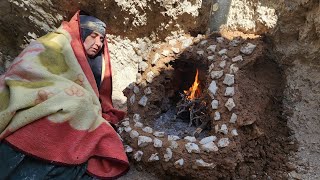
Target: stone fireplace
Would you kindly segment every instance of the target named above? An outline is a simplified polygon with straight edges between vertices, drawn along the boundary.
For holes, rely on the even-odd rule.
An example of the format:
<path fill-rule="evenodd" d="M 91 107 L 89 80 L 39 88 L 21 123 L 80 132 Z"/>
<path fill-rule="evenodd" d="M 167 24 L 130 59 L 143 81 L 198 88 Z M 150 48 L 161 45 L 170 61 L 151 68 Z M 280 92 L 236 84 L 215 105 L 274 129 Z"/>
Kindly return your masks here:
<path fill-rule="evenodd" d="M 162 170 L 164 175 L 169 171 L 185 177 L 186 172 L 196 175 L 199 169 L 204 176 L 217 175 L 216 177 L 224 177 L 224 173 L 233 173 L 242 159 L 241 148 L 248 138 L 257 138 L 266 134 L 256 122 L 265 121 L 271 114 L 265 115 L 266 109 L 272 102 L 270 98 L 276 94 L 281 85 L 274 86 L 273 82 L 281 78 L 276 66 L 270 61 L 263 58 L 264 48 L 261 38 L 249 39 L 239 37 L 227 39 L 217 34 L 204 38 L 183 37 L 177 40 L 170 40 L 153 50 L 148 61 L 140 63 L 136 82 L 129 85 L 123 92 L 127 97 L 128 117 L 122 122 L 119 132 L 124 139 L 126 151 L 131 158 L 140 163 L 144 164 L 159 162 L 155 167 Z M 256 69 L 267 69 L 273 71 L 271 79 L 264 74 L 255 74 Z M 194 99 L 190 98 L 193 87 L 197 87 Z M 275 117 L 278 112 L 273 112 Z"/>

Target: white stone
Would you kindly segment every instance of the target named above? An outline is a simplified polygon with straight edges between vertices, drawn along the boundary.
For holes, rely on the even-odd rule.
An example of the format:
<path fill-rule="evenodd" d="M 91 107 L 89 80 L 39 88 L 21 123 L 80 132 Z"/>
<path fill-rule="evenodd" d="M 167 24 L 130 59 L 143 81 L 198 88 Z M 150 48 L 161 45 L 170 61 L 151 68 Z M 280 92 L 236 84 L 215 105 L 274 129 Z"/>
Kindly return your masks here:
<path fill-rule="evenodd" d="M 154 147 L 160 147 L 158 148 L 162 147 L 162 143 L 163 144 L 161 140 L 156 138 L 155 137 L 153 141 L 154 143 Z"/>
<path fill-rule="evenodd" d="M 206 137 L 200 140 L 202 141 L 198 142 L 203 145 L 208 143 L 211 142 L 215 141 L 217 138 L 216 136 L 209 136 L 207 137 Z"/>
<path fill-rule="evenodd" d="M 163 50 L 162 53 L 162 55 L 167 57 L 168 56 L 170 55 L 170 51 L 168 50 Z"/>
<path fill-rule="evenodd" d="M 229 45 L 234 47 L 238 46 L 238 45 L 240 42 L 241 41 L 237 39 L 233 39 L 229 44 Z"/>
<path fill-rule="evenodd" d="M 210 77 L 213 79 L 218 79 L 222 77 L 223 75 L 223 70 L 219 71 L 213 71 L 210 73 Z"/>
<path fill-rule="evenodd" d="M 138 146 L 140 147 L 144 147 L 148 145 L 148 144 L 152 142 L 152 138 L 145 136 L 139 136 L 138 139 Z"/>
<path fill-rule="evenodd" d="M 201 159 L 197 159 L 196 162 L 196 166 L 206 168 L 212 169 L 216 166 L 212 163 L 207 163 Z"/>
<path fill-rule="evenodd" d="M 134 155 L 134 159 L 137 161 L 141 161 L 142 155 L 143 157 L 143 152 L 141 151 L 137 151 Z"/>
<path fill-rule="evenodd" d="M 173 154 L 171 149 L 170 148 L 166 148 L 166 153 L 164 155 L 165 162 L 167 162 L 171 159 Z"/>
<path fill-rule="evenodd" d="M 142 79 L 142 75 L 139 73 L 137 73 L 136 76 L 136 83 L 139 84 L 141 83 Z"/>
<path fill-rule="evenodd" d="M 226 61 L 224 60 L 220 62 L 219 66 L 222 68 L 224 68 L 226 65 Z"/>
<path fill-rule="evenodd" d="M 132 83 L 131 83 L 126 87 L 131 90 L 134 88 L 135 84 L 133 81 Z"/>
<path fill-rule="evenodd" d="M 181 51 L 180 50 L 179 48 L 172 48 L 172 51 L 177 54 Z"/>
<path fill-rule="evenodd" d="M 138 137 L 139 135 L 139 133 L 135 130 L 133 130 L 129 133 L 131 138 L 133 139 Z"/>
<path fill-rule="evenodd" d="M 192 152 L 196 153 L 200 153 L 200 150 L 198 145 L 194 143 L 188 143 L 184 145 L 186 146 L 185 147 L 188 153 L 192 153 Z"/>
<path fill-rule="evenodd" d="M 119 135 L 120 134 L 124 131 L 124 127 L 119 127 L 118 130 Z"/>
<path fill-rule="evenodd" d="M 223 61 L 228 59 L 228 56 L 227 55 L 223 55 L 221 59 Z"/>
<path fill-rule="evenodd" d="M 144 72 L 148 67 L 148 63 L 144 61 L 142 61 L 139 63 L 138 70 Z"/>
<path fill-rule="evenodd" d="M 132 106 L 135 102 L 135 94 L 133 94 L 130 98 L 130 102 Z"/>
<path fill-rule="evenodd" d="M 152 93 L 151 89 L 152 88 L 148 87 L 144 90 L 144 94 L 148 95 Z"/>
<path fill-rule="evenodd" d="M 155 65 L 157 63 L 161 56 L 159 55 L 161 54 L 155 53 L 154 57 L 152 61 L 152 65 Z"/>
<path fill-rule="evenodd" d="M 141 96 L 143 97 L 139 100 L 138 104 L 142 106 L 146 106 L 148 100 L 147 96 L 143 95 L 145 96 Z"/>
<path fill-rule="evenodd" d="M 126 132 L 129 132 L 133 129 L 129 126 L 128 126 L 124 128 L 125 133 Z"/>
<path fill-rule="evenodd" d="M 170 147 L 171 149 L 175 149 L 178 148 L 179 144 L 175 141 L 169 141 L 170 143 Z"/>
<path fill-rule="evenodd" d="M 209 41 L 206 40 L 204 40 L 200 42 L 200 45 L 204 45 Z"/>
<path fill-rule="evenodd" d="M 180 137 L 175 135 L 168 135 L 168 141 L 175 141 L 180 139 Z"/>
<path fill-rule="evenodd" d="M 229 72 L 230 74 L 234 74 L 240 69 L 235 65 L 237 64 L 231 64 L 229 70 L 230 68 Z"/>
<path fill-rule="evenodd" d="M 221 56 L 227 54 L 227 49 L 223 49 L 219 51 L 218 54 Z"/>
<path fill-rule="evenodd" d="M 232 97 L 235 93 L 234 91 L 234 87 L 226 87 L 225 93 L 224 96 L 228 96 Z"/>
<path fill-rule="evenodd" d="M 154 77 L 155 77 L 155 73 L 154 75 L 153 71 L 149 71 L 147 74 L 147 75 L 146 79 L 148 83 L 151 83 L 152 82 Z"/>
<path fill-rule="evenodd" d="M 178 168 L 183 166 L 184 164 L 184 159 L 180 158 L 182 159 L 177 160 L 174 164 L 175 167 Z"/>
<path fill-rule="evenodd" d="M 121 124 L 126 127 L 130 125 L 129 121 L 123 121 Z"/>
<path fill-rule="evenodd" d="M 241 47 L 240 51 L 244 54 L 248 55 L 252 54 L 252 53 L 256 47 L 256 45 L 249 43 L 246 44 L 248 45 Z"/>
<path fill-rule="evenodd" d="M 218 147 L 227 147 L 229 144 L 230 143 L 228 138 L 221 138 L 218 142 Z"/>
<path fill-rule="evenodd" d="M 213 80 L 210 84 L 208 90 L 209 88 L 209 92 L 213 95 L 215 95 L 218 88 L 216 82 Z"/>
<path fill-rule="evenodd" d="M 236 62 L 243 61 L 243 59 L 242 55 L 239 55 L 237 56 L 233 58 L 232 57 L 232 62 Z"/>
<path fill-rule="evenodd" d="M 136 122 L 134 125 L 134 127 L 142 128 L 143 126 L 144 125 L 140 122 Z"/>
<path fill-rule="evenodd" d="M 216 45 L 211 45 L 206 49 L 209 50 L 212 52 L 215 52 L 216 48 Z"/>
<path fill-rule="evenodd" d="M 220 121 L 221 117 L 220 112 L 216 111 L 214 114 L 214 120 L 218 121 L 219 119 Z"/>
<path fill-rule="evenodd" d="M 151 127 L 145 126 L 147 127 L 145 127 L 141 130 L 144 131 L 144 132 L 152 134 L 153 130 Z"/>
<path fill-rule="evenodd" d="M 136 114 L 136 112 L 133 116 L 133 121 L 136 122 L 140 122 L 141 121 L 141 117 L 140 114 Z"/>
<path fill-rule="evenodd" d="M 231 117 L 229 122 L 232 123 L 236 123 L 237 119 L 237 115 L 234 113 L 232 113 Z"/>
<path fill-rule="evenodd" d="M 226 124 L 222 124 L 220 129 L 220 133 L 221 132 L 226 135 L 228 133 L 228 129 Z"/>
<path fill-rule="evenodd" d="M 130 120 L 129 117 L 127 117 L 122 120 L 124 121 L 129 121 Z"/>
<path fill-rule="evenodd" d="M 211 61 L 215 60 L 215 56 L 213 55 L 209 56 L 206 58 L 210 61 Z"/>
<path fill-rule="evenodd" d="M 170 41 L 169 39 L 169 43 L 171 46 L 175 46 L 177 44 L 177 40 L 175 39 L 171 39 Z"/>
<path fill-rule="evenodd" d="M 182 41 L 182 48 L 184 49 L 188 47 L 192 44 L 192 38 L 188 38 L 183 40 Z"/>
<path fill-rule="evenodd" d="M 159 159 L 158 153 L 154 153 L 156 154 L 152 154 L 148 160 L 148 162 L 158 161 Z"/>
<path fill-rule="evenodd" d="M 184 139 L 190 142 L 196 142 L 196 138 L 192 136 L 187 136 L 185 137 L 184 138 Z"/>
<path fill-rule="evenodd" d="M 216 39 L 218 43 L 222 43 L 224 40 L 224 38 L 222 37 L 217 37 Z"/>
<path fill-rule="evenodd" d="M 233 129 L 231 132 L 232 135 L 234 136 L 238 136 L 238 133 L 236 129 Z"/>
<path fill-rule="evenodd" d="M 165 133 L 163 132 L 155 131 L 153 134 L 154 136 L 159 137 L 164 137 Z"/>
<path fill-rule="evenodd" d="M 133 152 L 133 148 L 131 146 L 127 145 L 125 145 L 124 148 L 125 148 L 125 152 L 128 153 Z"/>
<path fill-rule="evenodd" d="M 214 152 L 218 151 L 218 147 L 214 144 L 215 143 L 211 141 L 211 142 L 205 144 L 200 147 L 206 152 L 209 152 L 216 151 Z"/>
<path fill-rule="evenodd" d="M 226 103 L 225 104 L 225 108 L 226 106 L 228 110 L 231 111 L 235 106 L 234 100 L 231 98 L 230 97 Z"/>
<path fill-rule="evenodd" d="M 214 109 L 214 110 L 218 109 L 219 101 L 217 100 L 213 100 L 211 104 L 212 109 Z"/>
<path fill-rule="evenodd" d="M 230 74 L 226 74 L 224 79 L 223 84 L 225 84 L 229 86 L 233 85 L 234 83 L 234 75 Z"/>
<path fill-rule="evenodd" d="M 204 51 L 202 50 L 198 51 L 197 50 L 197 54 L 202 56 L 204 53 Z"/>
<path fill-rule="evenodd" d="M 136 95 L 137 94 L 140 92 L 139 87 L 135 86 L 134 87 L 133 91 Z"/>
<path fill-rule="evenodd" d="M 208 72 L 211 72 L 214 68 L 215 67 L 213 62 L 209 67 Z"/>

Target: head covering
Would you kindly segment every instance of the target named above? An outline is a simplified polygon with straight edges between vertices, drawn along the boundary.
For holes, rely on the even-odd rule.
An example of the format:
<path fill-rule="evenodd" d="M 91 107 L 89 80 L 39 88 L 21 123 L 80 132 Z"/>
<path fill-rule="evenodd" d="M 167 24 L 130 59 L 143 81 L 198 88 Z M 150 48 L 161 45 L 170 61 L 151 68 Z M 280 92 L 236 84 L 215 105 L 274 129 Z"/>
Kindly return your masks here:
<path fill-rule="evenodd" d="M 80 19 L 81 37 L 82 41 L 84 42 L 87 37 L 93 32 L 97 32 L 104 36 L 105 36 L 106 32 L 106 24 L 100 20 L 92 16 L 86 15 L 80 15 Z M 92 71 L 95 78 L 98 89 L 100 89 L 102 72 L 102 55 L 101 55 L 103 47 L 97 54 L 95 57 L 86 57 L 88 58 L 88 62 L 90 66 Z"/>
<path fill-rule="evenodd" d="M 84 15 L 80 15 L 80 28 L 83 29 L 84 29 L 97 32 L 104 36 L 106 33 L 106 24 L 97 18 L 92 16 Z"/>

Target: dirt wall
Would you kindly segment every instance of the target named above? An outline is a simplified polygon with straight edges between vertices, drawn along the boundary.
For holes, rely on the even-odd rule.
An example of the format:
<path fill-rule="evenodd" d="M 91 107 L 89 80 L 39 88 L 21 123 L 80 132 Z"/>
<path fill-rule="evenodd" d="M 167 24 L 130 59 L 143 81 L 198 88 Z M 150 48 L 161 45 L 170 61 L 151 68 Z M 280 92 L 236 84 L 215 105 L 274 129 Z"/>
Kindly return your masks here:
<path fill-rule="evenodd" d="M 319 108 L 320 100 L 320 63 L 319 59 L 320 47 L 319 39 L 320 35 L 319 1 L 315 0 L 297 0 L 283 2 L 278 9 L 280 16 L 276 27 L 270 36 L 273 44 L 271 52 L 274 57 L 284 69 L 286 80 L 285 97 L 283 100 L 286 110 L 285 114 L 288 119 L 288 126 L 294 131 L 294 137 L 299 141 L 299 151 L 292 156 L 292 160 L 297 164 L 298 177 L 302 179 L 320 179 L 320 172 L 320 124 L 319 120 L 320 114 Z"/>
<path fill-rule="evenodd" d="M 157 46 L 157 41 L 164 41 L 168 36 L 177 37 L 182 33 L 190 33 L 195 36 L 199 33 L 206 33 L 208 20 L 208 12 L 217 7 L 207 1 L 195 0 L 183 1 L 173 0 L 141 1 L 137 2 L 130 0 L 124 1 L 118 0 L 110 1 L 104 0 L 95 2 L 83 0 L 76 1 L 56 0 L 43 1 L 31 0 L 26 1 L 8 0 L 0 0 L 0 73 L 4 71 L 5 64 L 14 58 L 30 40 L 45 34 L 58 26 L 63 19 L 68 19 L 79 7 L 97 16 L 108 23 L 108 30 L 114 71 L 114 99 L 120 108 L 125 108 L 126 99 L 122 94 L 122 90 L 131 82 L 136 80 L 135 75 L 138 71 L 138 64 L 147 57 L 150 49 Z M 320 83 L 319 56 L 320 45 L 319 41 L 320 31 L 319 0 L 295 0 L 289 1 L 248 0 L 242 1 L 234 0 L 230 6 L 228 19 L 225 27 L 230 30 L 238 30 L 248 33 L 268 34 L 266 40 L 270 47 L 269 58 L 275 60 L 284 72 L 285 84 L 283 103 L 285 111 L 283 115 L 288 119 L 288 125 L 292 130 L 292 139 L 297 139 L 300 147 L 297 153 L 292 154 L 292 163 L 297 167 L 290 176 L 305 179 L 320 179 L 320 172 L 320 130 L 319 115 L 320 93 L 319 89 Z"/>

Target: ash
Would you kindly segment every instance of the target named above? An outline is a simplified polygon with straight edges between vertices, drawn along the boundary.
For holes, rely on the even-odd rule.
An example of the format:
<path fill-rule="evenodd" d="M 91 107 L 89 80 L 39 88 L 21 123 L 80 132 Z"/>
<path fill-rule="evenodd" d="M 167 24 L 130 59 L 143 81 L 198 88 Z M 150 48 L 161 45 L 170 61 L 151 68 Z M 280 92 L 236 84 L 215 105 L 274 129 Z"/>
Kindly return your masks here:
<path fill-rule="evenodd" d="M 157 131 L 162 131 L 169 135 L 176 135 L 182 138 L 186 136 L 192 136 L 192 133 L 196 130 L 196 126 L 189 126 L 189 119 L 185 119 L 175 118 L 177 113 L 177 111 L 176 107 L 172 106 L 167 112 L 163 113 L 157 118 L 154 121 L 153 128 Z M 204 130 L 200 133 L 199 138 L 203 138 L 206 137 L 207 131 L 208 130 Z"/>

